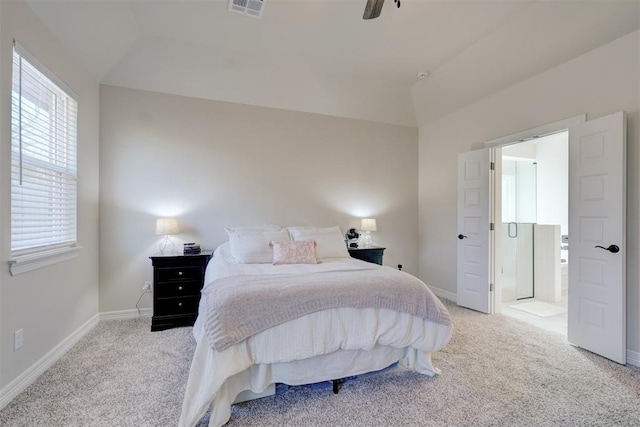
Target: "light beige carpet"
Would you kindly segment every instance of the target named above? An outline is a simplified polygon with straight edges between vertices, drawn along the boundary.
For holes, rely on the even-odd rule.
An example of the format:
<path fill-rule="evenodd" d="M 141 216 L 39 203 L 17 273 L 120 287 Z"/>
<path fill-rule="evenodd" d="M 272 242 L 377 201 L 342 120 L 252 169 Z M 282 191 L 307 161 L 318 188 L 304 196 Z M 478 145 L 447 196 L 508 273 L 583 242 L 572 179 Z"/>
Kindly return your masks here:
<path fill-rule="evenodd" d="M 444 350 L 434 355 L 434 363 L 443 373 L 432 378 L 401 369 L 345 383 L 339 394 L 334 395 L 330 388 L 292 387 L 281 394 L 234 406 L 229 426 L 581 426 L 640 426 L 640 368 L 621 366 L 570 345 L 562 336 L 502 315 L 487 316 L 446 303 L 454 321 L 455 331 L 452 341 Z M 111 427 L 118 426 L 153 427 L 177 426 L 193 345 L 189 327 L 151 333 L 147 319 L 134 321 L 109 321 L 100 323 L 97 328 L 0 413 L 0 426 L 23 427 L 48 426 Z M 206 417 L 199 425 L 206 425 Z"/>

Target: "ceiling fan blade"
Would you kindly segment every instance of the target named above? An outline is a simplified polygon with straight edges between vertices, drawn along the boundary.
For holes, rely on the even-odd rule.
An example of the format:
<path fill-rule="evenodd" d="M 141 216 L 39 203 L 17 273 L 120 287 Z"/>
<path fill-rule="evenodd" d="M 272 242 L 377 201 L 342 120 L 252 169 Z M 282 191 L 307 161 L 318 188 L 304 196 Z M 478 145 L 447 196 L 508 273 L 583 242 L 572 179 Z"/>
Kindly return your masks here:
<path fill-rule="evenodd" d="M 385 0 L 367 0 L 364 13 L 362 18 L 366 20 L 369 19 L 373 19 L 379 17 Z"/>

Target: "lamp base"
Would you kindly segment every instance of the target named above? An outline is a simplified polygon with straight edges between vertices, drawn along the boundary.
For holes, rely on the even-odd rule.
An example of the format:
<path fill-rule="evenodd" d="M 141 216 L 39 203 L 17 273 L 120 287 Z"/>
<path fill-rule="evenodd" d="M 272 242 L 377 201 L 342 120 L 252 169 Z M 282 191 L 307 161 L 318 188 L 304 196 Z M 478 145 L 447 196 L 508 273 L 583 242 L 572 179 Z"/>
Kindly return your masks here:
<path fill-rule="evenodd" d="M 365 231 L 364 233 L 362 245 L 364 247 L 369 247 L 373 246 L 372 236 L 371 235 L 370 231 Z"/>
<path fill-rule="evenodd" d="M 162 241 L 159 246 L 159 250 L 161 254 L 166 254 L 175 252 L 175 246 L 174 242 L 170 239 L 169 235 L 165 235 L 165 237 Z"/>

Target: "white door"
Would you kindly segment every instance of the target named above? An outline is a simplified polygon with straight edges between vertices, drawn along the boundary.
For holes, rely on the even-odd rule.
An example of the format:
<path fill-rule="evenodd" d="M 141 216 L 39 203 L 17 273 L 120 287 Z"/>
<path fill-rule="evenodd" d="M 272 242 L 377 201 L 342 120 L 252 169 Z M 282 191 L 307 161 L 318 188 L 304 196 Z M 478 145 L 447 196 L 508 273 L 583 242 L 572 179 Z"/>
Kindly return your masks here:
<path fill-rule="evenodd" d="M 569 304 L 568 337 L 569 342 L 622 364 L 626 363 L 626 259 L 625 230 L 626 193 L 626 145 L 624 113 L 620 112 L 615 114 L 581 124 L 569 129 Z"/>
<path fill-rule="evenodd" d="M 462 153 L 458 157 L 458 177 L 457 224 L 458 228 L 457 243 L 457 304 L 469 308 L 486 313 L 490 313 L 490 265 L 491 233 L 490 229 L 491 203 L 490 184 L 491 148 Z"/>

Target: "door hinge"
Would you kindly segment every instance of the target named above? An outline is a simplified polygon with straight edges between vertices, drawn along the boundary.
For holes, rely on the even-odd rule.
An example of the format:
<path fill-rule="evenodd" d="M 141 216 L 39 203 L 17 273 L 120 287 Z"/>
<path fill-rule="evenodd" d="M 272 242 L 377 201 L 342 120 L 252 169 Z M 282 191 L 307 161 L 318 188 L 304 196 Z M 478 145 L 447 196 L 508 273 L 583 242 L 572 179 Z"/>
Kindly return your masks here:
<path fill-rule="evenodd" d="M 490 231 L 494 231 L 494 223 L 490 223 Z"/>
<path fill-rule="evenodd" d="M 495 162 L 490 162 L 490 170 L 495 170 Z"/>
<path fill-rule="evenodd" d="M 490 292 L 493 291 L 494 291 L 494 287 L 495 287 L 493 283 L 490 283 Z"/>

